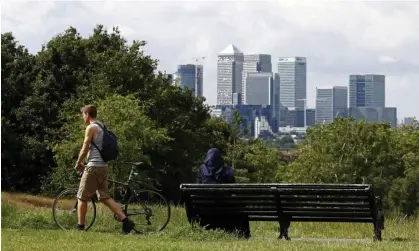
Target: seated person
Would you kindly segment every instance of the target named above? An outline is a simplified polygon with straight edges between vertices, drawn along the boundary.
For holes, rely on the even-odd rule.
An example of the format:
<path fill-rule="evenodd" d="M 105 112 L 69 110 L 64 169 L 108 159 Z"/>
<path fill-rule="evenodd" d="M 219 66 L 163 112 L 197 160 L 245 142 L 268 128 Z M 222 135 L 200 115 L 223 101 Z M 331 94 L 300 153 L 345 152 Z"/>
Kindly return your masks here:
<path fill-rule="evenodd" d="M 226 166 L 220 152 L 217 148 L 211 148 L 207 153 L 203 163 L 200 168 L 198 180 L 198 183 L 203 184 L 212 184 L 235 183 L 234 171 L 230 166 Z M 243 216 L 237 215 L 238 216 L 225 215 L 224 217 L 220 215 L 218 216 L 205 216 L 200 219 L 200 225 L 207 229 L 214 229 L 219 228 L 224 230 L 228 232 L 233 232 L 237 233 L 239 237 L 250 238 L 250 230 L 249 221 L 247 216 Z"/>
<path fill-rule="evenodd" d="M 201 166 L 199 175 L 198 179 L 198 183 L 203 184 L 212 184 L 231 183 L 235 183 L 234 170 L 230 167 L 225 165 L 224 161 L 221 155 L 221 152 L 216 148 L 211 148 L 207 153 L 203 163 Z"/>

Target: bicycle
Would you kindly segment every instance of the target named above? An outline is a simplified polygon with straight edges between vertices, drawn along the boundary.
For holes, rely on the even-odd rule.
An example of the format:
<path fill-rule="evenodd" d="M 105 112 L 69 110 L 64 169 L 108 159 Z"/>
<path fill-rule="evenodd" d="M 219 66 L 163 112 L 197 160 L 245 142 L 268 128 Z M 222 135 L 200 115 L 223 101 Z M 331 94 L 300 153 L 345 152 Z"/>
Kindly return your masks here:
<path fill-rule="evenodd" d="M 124 163 L 131 166 L 131 170 L 127 182 L 121 182 L 114 180 L 108 179 L 108 182 L 121 186 L 124 189 L 115 189 L 121 191 L 122 201 L 121 208 L 125 215 L 131 219 L 135 224 L 134 231 L 138 233 L 150 232 L 158 232 L 163 230 L 169 222 L 171 214 L 171 209 L 166 199 L 160 192 L 163 191 L 133 178 L 139 174 L 135 169 L 140 169 L 146 165 L 142 162 L 126 162 Z M 77 224 L 77 207 L 78 201 L 76 197 L 78 188 L 67 188 L 60 193 L 55 199 L 52 208 L 53 217 L 56 224 L 62 229 L 67 230 L 74 229 Z M 97 211 L 96 204 L 98 201 L 97 194 L 93 195 L 88 204 L 88 210 L 92 215 L 86 215 L 86 219 L 85 230 L 91 229 L 97 217 Z M 153 231 L 152 230 L 154 220 L 161 220 L 162 220 L 160 225 Z M 142 221 L 135 219 L 137 215 L 145 217 L 145 227 L 142 228 Z M 135 209 L 134 203 L 139 203 L 139 209 Z M 115 213 L 114 220 L 121 221 Z M 157 180 L 147 179 L 153 181 L 159 185 Z M 155 199 L 160 199 L 161 203 L 159 204 Z M 64 218 L 60 218 L 61 213 L 63 213 Z M 63 203 L 62 209 L 58 204 Z M 147 201 L 152 203 L 146 206 Z"/>

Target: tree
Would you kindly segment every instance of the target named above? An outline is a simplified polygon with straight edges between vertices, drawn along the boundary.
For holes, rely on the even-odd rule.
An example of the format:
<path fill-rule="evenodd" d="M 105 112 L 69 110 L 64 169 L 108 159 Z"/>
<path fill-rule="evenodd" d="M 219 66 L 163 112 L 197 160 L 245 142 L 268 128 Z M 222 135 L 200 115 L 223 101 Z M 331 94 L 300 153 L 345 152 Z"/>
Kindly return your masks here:
<path fill-rule="evenodd" d="M 130 169 L 123 163 L 129 161 L 134 162 L 142 160 L 150 162 L 143 154 L 140 149 L 148 148 L 157 149 L 164 146 L 170 139 L 165 129 L 156 127 L 155 123 L 151 120 L 138 108 L 140 102 L 133 95 L 125 96 L 115 94 L 98 101 L 98 119 L 106 124 L 107 127 L 117 135 L 120 153 L 117 160 L 109 163 L 111 177 L 117 180 L 122 180 L 127 179 Z M 68 119 L 69 123 L 65 124 L 62 132 L 65 132 L 65 137 L 52 147 L 57 165 L 53 171 L 50 183 L 51 187 L 45 187 L 54 191 L 67 185 L 77 185 L 77 175 L 73 168 L 83 142 L 86 125 L 83 125 L 80 112 L 73 114 L 66 114 Z"/>
<path fill-rule="evenodd" d="M 337 183 L 371 183 L 378 194 L 384 197 L 385 206 L 408 213 L 412 213 L 412 208 L 417 206 L 418 197 L 417 176 L 418 165 L 417 152 L 419 145 L 418 127 L 392 128 L 388 123 L 369 123 L 364 121 L 354 122 L 353 118 L 340 118 L 334 120 L 331 124 L 315 126 L 309 130 L 305 139 L 297 148 L 297 159 L 289 165 L 286 172 L 281 172 L 281 176 L 292 182 Z"/>
<path fill-rule="evenodd" d="M 37 55 L 33 56 L 35 72 L 33 79 L 28 82 L 30 86 L 28 95 L 22 98 L 22 102 L 17 105 L 12 105 L 16 115 L 16 136 L 21 139 L 26 149 L 18 149 L 16 156 L 27 156 L 19 170 L 35 170 L 37 175 L 22 176 L 22 184 L 33 178 L 38 184 L 26 184 L 38 190 L 41 179 L 47 177 L 56 164 L 51 146 L 62 142 L 68 133 L 66 125 L 73 124 L 72 114 L 79 114 L 79 108 L 88 103 L 94 103 L 114 95 L 126 96 L 131 94 L 138 102 L 138 109 L 153 122 L 156 128 L 164 129 L 170 139 L 164 147 L 155 148 L 145 145 L 141 152 L 149 157 L 153 165 L 168 172 L 164 188 L 170 196 L 179 197 L 178 187 L 181 182 L 190 182 L 195 181 L 194 169 L 201 161 L 207 149 L 215 144 L 222 144 L 222 134 L 213 131 L 212 127 L 218 125 L 210 123 L 209 108 L 203 103 L 204 99 L 193 97 L 191 91 L 170 85 L 166 76 L 156 71 L 157 61 L 144 54 L 145 41 L 133 41 L 129 46 L 116 27 L 110 33 L 99 24 L 88 38 L 82 38 L 75 28 L 71 27 L 48 42 Z M 12 126 L 4 126 L 2 133 L 8 132 Z M 5 118 L 4 124 L 11 123 Z M 215 134 L 221 137 L 211 137 Z M 5 146 L 5 140 L 1 144 Z"/>
<path fill-rule="evenodd" d="M 31 140 L 21 130 L 22 124 L 16 116 L 17 107 L 32 93 L 32 88 L 30 84 L 34 79 L 36 74 L 35 57 L 29 53 L 25 47 L 19 45 L 11 33 L 6 33 L 1 35 L 2 45 L 2 65 L 1 76 L 2 90 L 1 94 L 2 98 L 1 104 L 2 110 L 2 189 L 17 190 L 24 190 L 37 191 L 33 188 L 40 185 L 38 176 L 43 174 L 42 170 L 34 168 L 29 164 L 35 152 L 31 148 L 33 145 Z"/>
<path fill-rule="evenodd" d="M 279 154 L 275 148 L 270 147 L 262 141 L 258 139 L 246 139 L 245 136 L 248 132 L 248 128 L 243 128 L 243 119 L 238 110 L 235 110 L 233 116 L 233 120 L 229 127 L 229 134 L 226 159 L 232 166 L 235 170 L 236 174 L 236 178 L 238 182 L 273 182 L 275 179 L 275 175 L 280 167 L 281 168 L 284 163 L 280 162 Z"/>

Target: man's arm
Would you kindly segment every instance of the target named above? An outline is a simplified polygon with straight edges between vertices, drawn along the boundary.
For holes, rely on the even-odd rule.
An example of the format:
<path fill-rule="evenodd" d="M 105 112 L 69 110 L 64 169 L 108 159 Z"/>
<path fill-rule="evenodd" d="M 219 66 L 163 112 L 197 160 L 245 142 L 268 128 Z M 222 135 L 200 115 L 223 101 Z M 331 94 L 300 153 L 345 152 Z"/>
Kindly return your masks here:
<path fill-rule="evenodd" d="M 86 129 L 85 134 L 85 136 L 82 148 L 79 154 L 78 160 L 77 161 L 77 165 L 83 164 L 83 162 L 86 157 L 88 153 L 91 142 L 92 142 L 95 130 L 97 130 L 95 126 L 93 126 L 89 125 Z"/>

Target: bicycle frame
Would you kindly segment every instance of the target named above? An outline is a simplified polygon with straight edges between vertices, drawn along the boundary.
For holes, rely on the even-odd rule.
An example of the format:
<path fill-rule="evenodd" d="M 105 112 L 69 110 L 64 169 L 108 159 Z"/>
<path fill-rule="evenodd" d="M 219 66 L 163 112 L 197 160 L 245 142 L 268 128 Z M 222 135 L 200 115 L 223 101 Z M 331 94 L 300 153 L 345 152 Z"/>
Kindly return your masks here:
<path fill-rule="evenodd" d="M 132 185 L 137 184 L 144 187 L 137 190 L 141 190 L 139 191 L 146 189 L 152 190 L 156 192 L 161 192 L 162 190 L 149 185 L 144 182 L 138 181 L 133 178 L 135 176 L 139 174 L 135 171 L 136 165 L 132 165 L 129 177 L 127 182 L 122 182 L 110 179 L 106 180 L 111 183 L 120 185 L 124 187 L 126 193 L 125 194 L 122 200 L 123 203 L 122 203 L 121 207 L 125 205 L 128 201 L 131 196 L 133 191 L 135 191 L 135 188 L 134 190 Z M 94 194 L 92 198 L 95 202 L 99 201 L 96 194 Z M 76 201 L 72 209 L 72 211 L 76 209 L 78 204 L 78 200 L 76 200 Z"/>
<path fill-rule="evenodd" d="M 161 193 L 161 185 L 154 175 L 160 173 L 166 173 L 157 169 L 153 169 L 153 167 L 141 162 L 128 162 L 124 164 L 131 165 L 131 170 L 128 178 L 126 182 L 122 182 L 111 179 L 107 179 L 108 183 L 113 183 L 113 190 L 118 193 L 113 196 L 126 216 L 144 215 L 146 220 L 146 225 L 150 226 L 154 225 L 159 228 L 154 230 L 148 229 L 145 231 L 160 231 L 164 229 L 170 220 L 170 205 L 165 197 Z M 68 222 L 59 220 L 57 217 L 62 213 L 66 214 L 68 209 L 57 206 L 58 201 L 68 201 L 67 195 L 74 196 L 78 188 L 72 187 L 64 189 L 55 199 L 52 207 L 54 220 L 61 229 L 70 229 L 73 227 L 64 226 L 63 223 L 68 225 Z M 97 216 L 97 207 L 98 197 L 95 192 L 88 201 L 92 203 L 93 218 L 87 226 L 86 230 L 92 226 Z M 69 212 L 71 216 L 77 212 L 79 199 L 75 198 L 75 202 Z M 114 220 L 121 221 L 119 214 L 114 213 Z M 140 170 L 145 172 L 137 178 L 133 177 L 138 175 Z M 143 231 L 139 228 L 134 230 L 138 232 Z M 161 216 L 157 216 L 161 210 L 163 210 Z M 138 224 L 139 227 L 144 224 Z"/>

